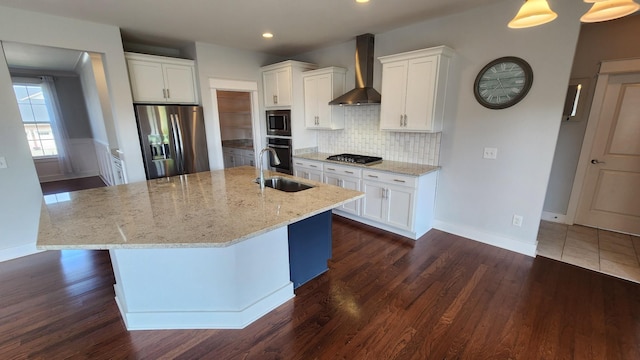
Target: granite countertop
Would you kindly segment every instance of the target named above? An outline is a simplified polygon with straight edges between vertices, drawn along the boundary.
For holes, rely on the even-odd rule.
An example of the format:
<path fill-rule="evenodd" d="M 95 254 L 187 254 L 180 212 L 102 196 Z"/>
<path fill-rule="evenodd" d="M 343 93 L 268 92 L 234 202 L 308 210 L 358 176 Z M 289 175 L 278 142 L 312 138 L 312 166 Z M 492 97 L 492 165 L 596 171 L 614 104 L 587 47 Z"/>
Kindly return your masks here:
<path fill-rule="evenodd" d="M 440 167 L 436 166 L 420 164 L 416 164 L 384 160 L 381 163 L 373 165 L 364 165 L 327 160 L 327 157 L 336 154 L 314 152 L 316 153 L 311 153 L 296 155 L 292 156 L 295 158 L 305 159 L 350 166 L 354 166 L 373 170 L 416 176 L 420 176 L 440 169 Z"/>
<path fill-rule="evenodd" d="M 253 151 L 254 150 L 253 146 L 238 144 L 233 144 L 229 145 L 224 145 L 223 148 L 232 148 L 236 149 L 249 150 Z"/>
<path fill-rule="evenodd" d="M 252 237 L 326 211 L 352 200 L 363 197 L 363 193 L 308 180 L 301 181 L 316 187 L 295 193 L 289 193 L 268 188 L 262 193 L 254 181 L 259 173 L 254 167 L 245 166 L 229 169 L 212 171 L 115 186 L 73 192 L 44 197 L 41 212 L 37 248 L 50 250 L 65 249 L 165 248 L 200 247 L 225 247 Z M 266 171 L 265 176 L 290 176 Z"/>
<path fill-rule="evenodd" d="M 253 151 L 254 150 L 253 141 L 249 139 L 237 139 L 233 140 L 226 140 L 222 141 L 222 146 L 225 148 L 232 148 L 245 150 L 249 150 Z"/>

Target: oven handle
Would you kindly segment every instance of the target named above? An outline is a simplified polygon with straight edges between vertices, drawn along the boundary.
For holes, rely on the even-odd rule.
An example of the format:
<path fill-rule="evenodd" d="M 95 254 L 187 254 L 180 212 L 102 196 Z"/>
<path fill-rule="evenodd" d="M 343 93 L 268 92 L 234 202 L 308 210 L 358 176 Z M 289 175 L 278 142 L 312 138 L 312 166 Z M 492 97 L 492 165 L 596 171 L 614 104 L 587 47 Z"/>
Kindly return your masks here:
<path fill-rule="evenodd" d="M 278 145 L 268 144 L 267 146 L 269 147 L 276 148 L 289 149 L 290 147 L 291 146 L 282 145 Z"/>

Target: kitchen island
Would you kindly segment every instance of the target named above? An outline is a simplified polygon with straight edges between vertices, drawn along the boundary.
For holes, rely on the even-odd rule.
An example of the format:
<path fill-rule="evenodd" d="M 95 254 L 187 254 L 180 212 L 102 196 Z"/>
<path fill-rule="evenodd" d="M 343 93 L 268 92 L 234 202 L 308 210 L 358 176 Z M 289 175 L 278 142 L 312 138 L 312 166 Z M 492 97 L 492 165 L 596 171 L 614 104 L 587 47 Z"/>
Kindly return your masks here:
<path fill-rule="evenodd" d="M 242 328 L 293 297 L 293 284 L 290 278 L 288 227 L 324 213 L 344 203 L 361 197 L 363 193 L 306 180 L 314 188 L 294 193 L 288 193 L 268 188 L 261 191 L 255 180 L 258 174 L 254 167 L 241 167 L 230 169 L 199 173 L 45 197 L 42 207 L 37 247 L 46 250 L 73 249 L 109 249 L 116 280 L 115 288 L 116 300 L 128 329 L 229 328 Z"/>

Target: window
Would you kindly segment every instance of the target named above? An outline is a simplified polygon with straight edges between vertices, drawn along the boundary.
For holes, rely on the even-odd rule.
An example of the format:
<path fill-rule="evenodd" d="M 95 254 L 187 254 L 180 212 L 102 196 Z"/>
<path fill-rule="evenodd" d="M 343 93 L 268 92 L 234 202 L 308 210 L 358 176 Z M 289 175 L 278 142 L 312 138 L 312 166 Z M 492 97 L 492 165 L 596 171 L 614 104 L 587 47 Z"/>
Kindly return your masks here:
<path fill-rule="evenodd" d="M 48 109 L 47 100 L 44 95 L 42 86 L 38 84 L 14 84 L 13 86 L 20 111 L 31 153 L 33 157 L 56 156 L 58 152 L 51 125 L 50 115 Z"/>

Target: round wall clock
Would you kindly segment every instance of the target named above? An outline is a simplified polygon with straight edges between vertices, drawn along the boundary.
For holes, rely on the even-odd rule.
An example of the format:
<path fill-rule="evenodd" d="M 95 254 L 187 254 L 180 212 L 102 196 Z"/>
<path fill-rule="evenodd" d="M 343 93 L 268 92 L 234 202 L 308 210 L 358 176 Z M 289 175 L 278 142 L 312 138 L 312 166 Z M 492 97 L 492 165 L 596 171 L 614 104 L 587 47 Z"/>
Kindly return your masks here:
<path fill-rule="evenodd" d="M 526 95 L 531 87 L 533 80 L 533 74 L 531 66 L 523 59 L 516 57 L 503 57 L 492 61 L 485 66 L 478 74 L 474 83 L 474 94 L 478 102 L 482 105 L 490 109 L 503 109 L 514 105 L 523 99 Z"/>

